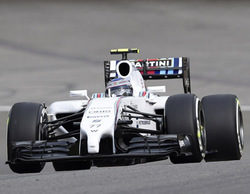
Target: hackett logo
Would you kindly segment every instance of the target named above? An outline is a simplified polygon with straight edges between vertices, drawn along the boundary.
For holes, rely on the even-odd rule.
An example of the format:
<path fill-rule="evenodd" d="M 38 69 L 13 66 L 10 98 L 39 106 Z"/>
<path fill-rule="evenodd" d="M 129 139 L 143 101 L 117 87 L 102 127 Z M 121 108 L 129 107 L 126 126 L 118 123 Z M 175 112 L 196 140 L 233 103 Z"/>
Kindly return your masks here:
<path fill-rule="evenodd" d="M 171 60 L 161 60 L 157 61 L 145 61 L 147 67 L 171 67 L 172 65 Z M 143 67 L 143 65 L 144 61 L 135 61 L 137 62 L 131 61 L 132 65 L 134 65 L 136 68 Z"/>

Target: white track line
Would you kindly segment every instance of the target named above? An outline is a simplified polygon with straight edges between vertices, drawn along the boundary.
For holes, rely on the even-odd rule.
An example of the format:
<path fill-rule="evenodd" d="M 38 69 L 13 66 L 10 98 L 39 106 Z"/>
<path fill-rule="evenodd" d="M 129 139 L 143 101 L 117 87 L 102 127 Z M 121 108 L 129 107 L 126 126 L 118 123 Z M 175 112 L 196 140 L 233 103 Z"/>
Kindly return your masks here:
<path fill-rule="evenodd" d="M 241 106 L 241 110 L 244 111 L 250 111 L 250 106 L 246 105 L 242 105 L 244 106 Z"/>
<path fill-rule="evenodd" d="M 1 106 L 0 107 L 0 112 L 8 112 L 11 108 L 11 106 L 5 105 Z M 250 110 L 250 106 L 248 105 L 242 105 L 241 108 L 241 110 L 245 112 L 249 112 Z"/>
<path fill-rule="evenodd" d="M 0 106 L 0 112 L 8 112 L 11 108 L 11 106 L 5 105 L 4 106 Z"/>

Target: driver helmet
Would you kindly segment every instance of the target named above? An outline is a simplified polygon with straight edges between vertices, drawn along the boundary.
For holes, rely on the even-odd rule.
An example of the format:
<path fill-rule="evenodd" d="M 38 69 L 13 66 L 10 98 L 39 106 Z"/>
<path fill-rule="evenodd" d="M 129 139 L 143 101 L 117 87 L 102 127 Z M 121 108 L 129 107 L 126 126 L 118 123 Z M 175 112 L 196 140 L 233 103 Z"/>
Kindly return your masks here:
<path fill-rule="evenodd" d="M 106 95 L 111 97 L 128 96 L 132 96 L 133 94 L 133 89 L 129 79 L 125 79 L 119 78 L 118 79 L 114 79 L 109 82 L 108 82 L 106 90 Z"/>

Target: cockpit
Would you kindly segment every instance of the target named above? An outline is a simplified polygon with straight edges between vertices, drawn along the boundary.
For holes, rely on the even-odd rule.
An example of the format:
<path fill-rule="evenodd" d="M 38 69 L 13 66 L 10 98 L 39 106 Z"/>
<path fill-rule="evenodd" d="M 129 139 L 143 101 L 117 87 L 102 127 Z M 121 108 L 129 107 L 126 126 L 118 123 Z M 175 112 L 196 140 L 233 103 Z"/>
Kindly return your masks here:
<path fill-rule="evenodd" d="M 133 90 L 132 85 L 131 85 L 129 80 L 123 79 L 114 79 L 109 82 L 107 87 L 106 90 L 106 96 L 114 97 L 125 96 L 133 96 Z"/>

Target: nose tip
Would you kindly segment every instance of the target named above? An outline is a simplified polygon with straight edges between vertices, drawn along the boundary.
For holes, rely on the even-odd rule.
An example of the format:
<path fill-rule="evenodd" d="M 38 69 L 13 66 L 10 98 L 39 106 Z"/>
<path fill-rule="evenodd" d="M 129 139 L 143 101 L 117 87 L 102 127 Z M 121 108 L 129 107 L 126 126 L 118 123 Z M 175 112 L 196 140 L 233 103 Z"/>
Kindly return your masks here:
<path fill-rule="evenodd" d="M 88 149 L 88 153 L 99 153 L 99 144 L 98 146 L 94 145 L 89 145 Z"/>
<path fill-rule="evenodd" d="M 98 137 L 97 135 L 95 136 L 89 136 L 88 139 L 88 153 L 94 154 L 99 153 L 99 145 L 101 136 Z"/>

